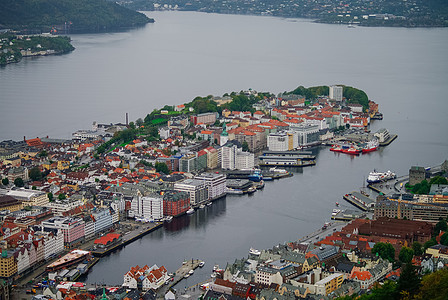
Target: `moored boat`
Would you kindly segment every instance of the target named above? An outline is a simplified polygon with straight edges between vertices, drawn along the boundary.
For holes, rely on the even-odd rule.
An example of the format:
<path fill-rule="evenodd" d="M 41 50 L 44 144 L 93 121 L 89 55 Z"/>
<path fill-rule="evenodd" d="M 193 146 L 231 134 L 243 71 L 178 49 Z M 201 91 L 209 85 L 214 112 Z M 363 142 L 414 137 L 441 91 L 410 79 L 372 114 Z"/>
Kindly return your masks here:
<path fill-rule="evenodd" d="M 330 149 L 330 151 L 337 152 L 342 152 L 343 148 L 338 145 L 333 145 Z"/>
<path fill-rule="evenodd" d="M 368 177 L 367 180 L 368 183 L 375 183 L 385 181 L 396 178 L 396 174 L 389 170 L 386 172 L 376 172 L 375 170 L 372 172 L 370 172 Z"/>
<path fill-rule="evenodd" d="M 185 212 L 188 214 L 192 214 L 196 211 L 192 208 L 191 208 Z"/>
<path fill-rule="evenodd" d="M 362 151 L 354 147 L 351 147 L 347 149 L 343 149 L 342 152 L 343 153 L 353 155 L 359 155 L 361 152 Z"/>
<path fill-rule="evenodd" d="M 375 139 L 373 140 L 368 142 L 364 148 L 362 149 L 362 153 L 367 153 L 375 151 L 378 149 L 379 143 L 377 139 Z"/>

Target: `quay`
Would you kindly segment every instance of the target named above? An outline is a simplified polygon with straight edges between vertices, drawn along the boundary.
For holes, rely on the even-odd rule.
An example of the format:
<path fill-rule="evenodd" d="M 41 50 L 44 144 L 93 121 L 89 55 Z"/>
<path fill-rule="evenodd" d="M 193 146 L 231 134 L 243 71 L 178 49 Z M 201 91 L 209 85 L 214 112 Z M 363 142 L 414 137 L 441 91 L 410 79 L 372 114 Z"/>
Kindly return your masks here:
<path fill-rule="evenodd" d="M 173 287 L 183 279 L 184 279 L 186 274 L 189 274 L 190 271 L 198 268 L 201 261 L 201 260 L 196 259 L 196 260 L 193 259 L 191 260 L 184 261 L 184 262 L 180 268 L 174 273 L 173 280 L 161 287 L 160 288 L 157 292 L 157 298 L 160 299 L 164 299 L 165 294 Z"/>
<path fill-rule="evenodd" d="M 379 145 L 380 146 L 382 147 L 390 145 L 398 136 L 397 134 L 393 134 L 391 135 L 390 135 L 388 139 L 383 142 L 380 142 Z"/>
<path fill-rule="evenodd" d="M 337 221 L 343 221 L 347 222 L 351 221 L 355 219 L 364 218 L 366 217 L 366 213 L 361 211 L 354 210 L 348 209 L 344 209 L 346 210 L 341 210 L 333 215 L 332 215 L 331 219 Z"/>
<path fill-rule="evenodd" d="M 263 154 L 258 157 L 259 161 L 259 166 L 274 166 L 295 167 L 299 167 L 312 166 L 316 164 L 315 160 L 316 156 L 311 153 L 313 152 L 307 151 L 264 151 Z"/>
<path fill-rule="evenodd" d="M 373 210 L 374 206 L 376 202 L 375 200 L 368 197 L 358 192 L 354 191 L 350 193 L 343 196 L 343 199 L 360 209 L 364 211 L 368 211 Z"/>
<path fill-rule="evenodd" d="M 94 256 L 98 257 L 102 257 L 116 250 L 121 248 L 130 243 L 159 228 L 163 226 L 163 222 L 153 222 L 155 223 L 151 223 L 148 225 L 145 224 L 141 226 L 146 226 L 139 232 L 136 230 L 130 232 L 126 232 L 122 238 L 119 242 L 109 247 L 107 247 L 103 249 L 99 249 L 91 251 Z"/>

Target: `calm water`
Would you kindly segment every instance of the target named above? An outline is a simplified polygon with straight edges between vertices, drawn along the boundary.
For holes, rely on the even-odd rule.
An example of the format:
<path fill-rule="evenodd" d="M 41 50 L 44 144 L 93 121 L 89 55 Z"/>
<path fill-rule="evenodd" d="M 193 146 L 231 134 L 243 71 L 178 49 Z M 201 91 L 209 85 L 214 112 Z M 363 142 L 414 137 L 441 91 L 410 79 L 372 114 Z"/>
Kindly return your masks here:
<path fill-rule="evenodd" d="M 365 90 L 369 97 L 379 103 L 385 119 L 372 125 L 373 130 L 385 127 L 400 136 L 390 147 L 356 158 L 332 153 L 326 149 L 318 150 L 317 166 L 298 171 L 294 177 L 266 183 L 266 188 L 252 196 L 232 196 L 192 215 L 175 220 L 163 230 L 159 230 L 100 261 L 86 278 L 88 282 L 122 283 L 122 276 L 132 265 L 165 265 L 170 272 L 178 268 L 184 259 L 199 258 L 206 260 L 206 266 L 180 286 L 188 286 L 207 278 L 213 265 L 226 263 L 246 256 L 250 247 L 265 248 L 301 237 L 329 220 L 335 201 L 342 202 L 341 196 L 363 185 L 363 179 L 372 169 L 393 170 L 400 174 L 406 173 L 410 165 L 433 166 L 448 158 L 448 102 L 445 97 L 448 80 L 448 61 L 445 56 L 448 45 L 448 29 L 357 28 L 311 23 L 307 21 L 262 17 L 171 12 L 150 14 L 157 22 L 140 29 L 123 33 L 72 36 L 76 51 L 67 55 L 26 60 L 0 69 L 0 140 L 44 136 L 68 138 L 74 130 L 90 127 L 92 121 L 107 122 L 124 122 L 125 113 L 129 112 L 132 121 L 166 104 L 178 104 L 190 101 L 196 96 L 217 95 L 249 88 L 277 93 L 299 86 L 346 84 Z"/>

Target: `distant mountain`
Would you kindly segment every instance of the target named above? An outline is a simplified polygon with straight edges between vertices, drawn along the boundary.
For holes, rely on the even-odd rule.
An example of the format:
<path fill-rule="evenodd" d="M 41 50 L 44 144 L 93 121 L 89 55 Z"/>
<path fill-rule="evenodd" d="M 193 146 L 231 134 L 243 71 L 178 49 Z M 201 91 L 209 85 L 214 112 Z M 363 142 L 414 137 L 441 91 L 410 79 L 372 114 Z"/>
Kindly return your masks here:
<path fill-rule="evenodd" d="M 154 21 L 143 14 L 123 7 L 115 3 L 104 0 L 0 0 L 0 28 L 6 28 L 18 30 L 24 30 L 32 32 L 45 31 L 49 31 L 53 28 L 64 32 L 76 32 L 109 31 L 119 30 L 124 28 L 137 27 Z"/>

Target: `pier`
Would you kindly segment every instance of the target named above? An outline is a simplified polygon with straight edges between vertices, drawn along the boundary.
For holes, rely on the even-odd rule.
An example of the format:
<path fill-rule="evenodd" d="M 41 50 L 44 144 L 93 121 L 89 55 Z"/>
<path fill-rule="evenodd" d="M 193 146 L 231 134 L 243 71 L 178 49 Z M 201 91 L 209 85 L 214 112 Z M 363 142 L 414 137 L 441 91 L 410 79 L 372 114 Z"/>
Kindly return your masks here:
<path fill-rule="evenodd" d="M 201 261 L 202 260 L 195 259 L 197 260 L 192 259 L 184 262 L 180 268 L 174 273 L 173 280 L 168 284 L 166 284 L 160 288 L 157 292 L 157 298 L 160 299 L 164 299 L 165 294 L 174 286 L 178 283 L 183 279 L 184 279 L 186 274 L 187 274 L 192 270 L 194 270 L 198 268 Z"/>

